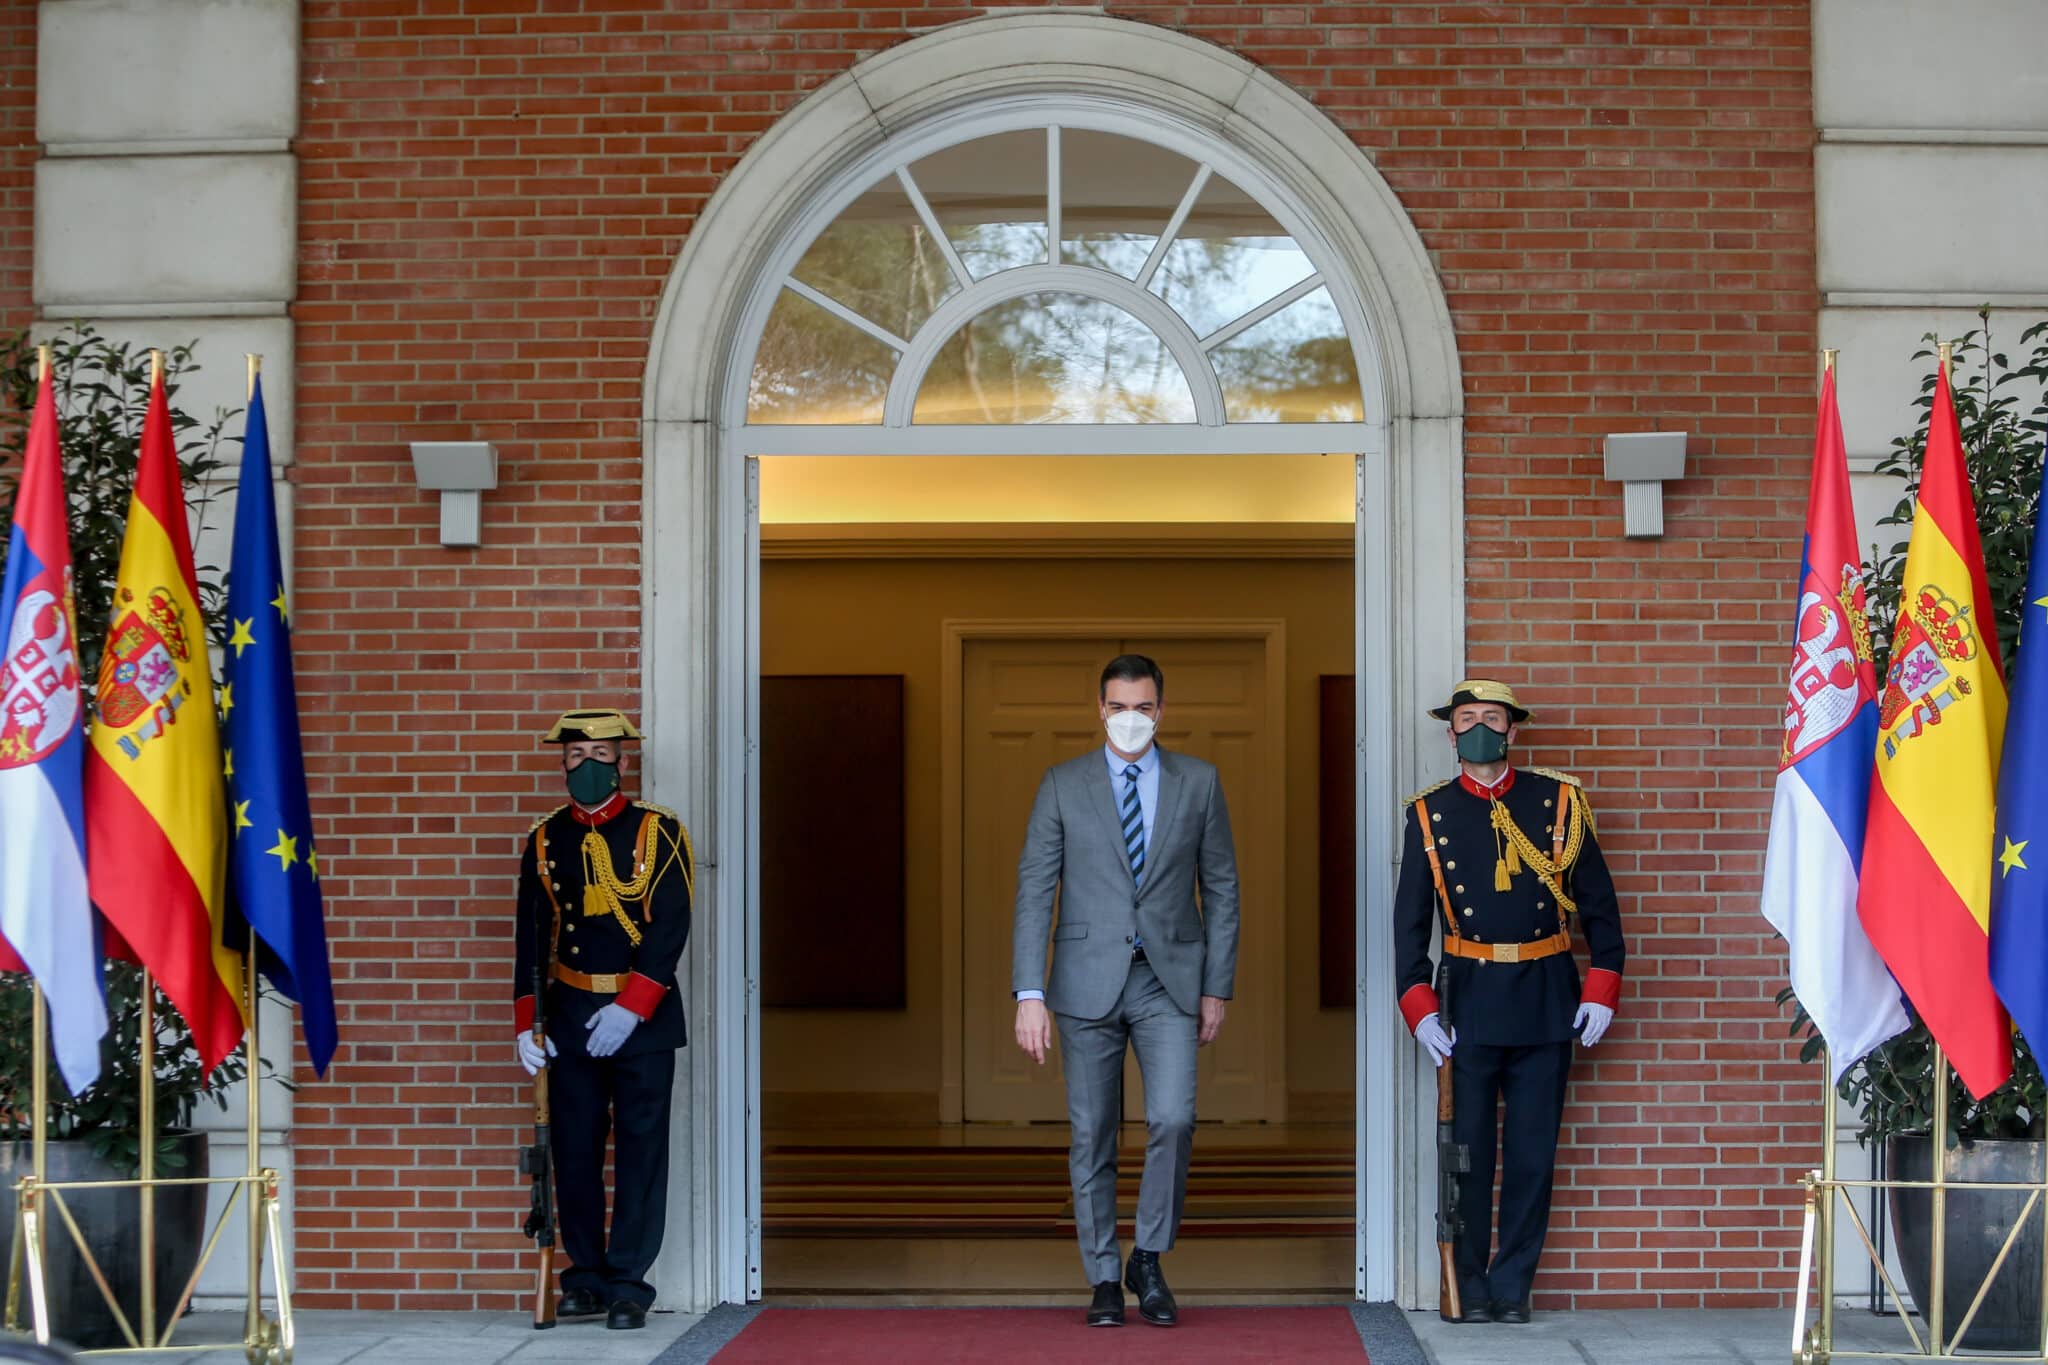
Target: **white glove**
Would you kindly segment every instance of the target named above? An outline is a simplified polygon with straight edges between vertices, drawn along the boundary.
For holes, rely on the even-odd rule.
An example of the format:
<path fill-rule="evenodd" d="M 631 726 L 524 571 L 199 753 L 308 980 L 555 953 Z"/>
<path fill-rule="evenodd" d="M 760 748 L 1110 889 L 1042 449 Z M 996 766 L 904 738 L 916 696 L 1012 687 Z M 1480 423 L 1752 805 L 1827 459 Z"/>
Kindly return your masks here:
<path fill-rule="evenodd" d="M 1598 1043 L 1611 1023 L 1615 1012 L 1611 1007 L 1588 1001 L 1580 1004 L 1574 1023 L 1574 1030 L 1581 1030 L 1581 1045 L 1588 1048 Z"/>
<path fill-rule="evenodd" d="M 545 1040 L 545 1055 L 531 1030 L 518 1033 L 516 1041 L 518 1059 L 530 1075 L 536 1075 L 549 1058 L 558 1054 L 552 1037 Z"/>
<path fill-rule="evenodd" d="M 586 1048 L 587 1055 L 600 1058 L 614 1055 L 642 1020 L 639 1015 L 614 1001 L 604 1006 L 592 1016 L 586 1025 L 590 1032 Z"/>
<path fill-rule="evenodd" d="M 1435 1066 L 1439 1068 L 1452 1056 L 1455 1034 L 1446 1032 L 1437 1013 L 1433 1012 L 1422 1019 L 1413 1033 L 1418 1042 L 1431 1057 Z"/>

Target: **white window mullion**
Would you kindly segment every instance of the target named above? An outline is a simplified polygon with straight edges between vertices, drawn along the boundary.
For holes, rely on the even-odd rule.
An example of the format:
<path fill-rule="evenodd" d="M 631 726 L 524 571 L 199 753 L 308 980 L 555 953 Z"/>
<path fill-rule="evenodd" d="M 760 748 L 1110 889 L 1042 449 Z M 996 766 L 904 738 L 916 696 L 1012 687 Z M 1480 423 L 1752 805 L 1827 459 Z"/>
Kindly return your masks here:
<path fill-rule="evenodd" d="M 1058 126 L 1048 126 L 1047 131 L 1047 200 L 1048 232 L 1048 262 L 1056 266 L 1061 264 L 1061 223 L 1062 209 L 1061 186 L 1061 153 L 1060 130 Z"/>
<path fill-rule="evenodd" d="M 909 342 L 793 276 L 786 281 L 787 288 L 893 349 L 900 355 L 909 349 Z"/>
<path fill-rule="evenodd" d="M 1313 274 L 1202 338 L 1200 344 L 1203 351 L 1208 352 L 1261 322 L 1322 286 L 1322 276 Z"/>
<path fill-rule="evenodd" d="M 970 287 L 974 282 L 948 236 L 939 223 L 932 209 L 912 176 L 908 164 L 898 168 L 894 173 L 926 229 L 943 255 L 958 284 L 963 288 Z"/>
<path fill-rule="evenodd" d="M 1213 169 L 1208 164 L 1202 164 L 1198 168 L 1186 192 L 1167 223 L 1135 282 L 1140 289 L 1146 289 L 1204 189 Z"/>

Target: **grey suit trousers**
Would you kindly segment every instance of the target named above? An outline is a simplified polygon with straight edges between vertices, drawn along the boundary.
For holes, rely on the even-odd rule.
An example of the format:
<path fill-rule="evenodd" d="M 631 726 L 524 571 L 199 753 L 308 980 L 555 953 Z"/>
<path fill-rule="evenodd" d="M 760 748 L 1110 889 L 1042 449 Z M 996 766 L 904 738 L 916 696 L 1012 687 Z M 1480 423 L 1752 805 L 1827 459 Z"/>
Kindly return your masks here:
<path fill-rule="evenodd" d="M 1135 1247 L 1160 1253 L 1172 1249 L 1182 1214 L 1196 1112 L 1198 1018 L 1177 1006 L 1147 962 L 1134 960 L 1115 1008 L 1099 1020 L 1055 1013 L 1071 1123 L 1070 1172 L 1080 1250 L 1090 1284 L 1119 1280 L 1123 1271 L 1117 1236 L 1118 1145 L 1122 1110 L 1122 1084 L 1127 1046 L 1135 1048 L 1143 1079 L 1147 1140 L 1135 1227 Z"/>

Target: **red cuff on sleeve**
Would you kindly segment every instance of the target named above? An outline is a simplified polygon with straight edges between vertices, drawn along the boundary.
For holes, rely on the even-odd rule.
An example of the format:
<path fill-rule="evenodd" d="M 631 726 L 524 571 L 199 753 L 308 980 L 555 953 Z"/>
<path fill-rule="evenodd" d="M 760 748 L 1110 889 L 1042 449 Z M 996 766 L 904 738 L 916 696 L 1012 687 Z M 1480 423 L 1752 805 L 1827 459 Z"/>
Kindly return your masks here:
<path fill-rule="evenodd" d="M 518 997 L 514 1004 L 515 1022 L 515 1034 L 531 1032 L 535 1015 L 535 998 L 531 995 Z"/>
<path fill-rule="evenodd" d="M 1619 973 L 1606 969 L 1590 968 L 1582 992 L 1582 1001 L 1600 1004 L 1612 1010 L 1618 1010 L 1622 979 Z"/>
<path fill-rule="evenodd" d="M 1409 1029 L 1412 1034 L 1424 1018 L 1433 1013 L 1440 1013 L 1440 1004 L 1434 991 L 1428 984 L 1418 984 L 1406 992 L 1399 1001 L 1399 1007 Z"/>
<path fill-rule="evenodd" d="M 666 988 L 638 973 L 632 973 L 629 978 L 626 987 L 619 995 L 616 1002 L 640 1017 L 644 1021 L 649 1019 L 667 992 Z"/>

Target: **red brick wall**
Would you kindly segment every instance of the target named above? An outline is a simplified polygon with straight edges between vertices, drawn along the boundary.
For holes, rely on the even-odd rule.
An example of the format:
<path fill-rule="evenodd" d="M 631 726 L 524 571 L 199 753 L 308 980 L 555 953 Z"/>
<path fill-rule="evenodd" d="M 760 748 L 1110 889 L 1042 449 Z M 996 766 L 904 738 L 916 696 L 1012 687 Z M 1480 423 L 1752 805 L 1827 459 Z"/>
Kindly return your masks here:
<path fill-rule="evenodd" d="M 36 47 L 37 8 L 31 4 L 0 5 L 0 333 L 19 330 L 34 321 L 31 294 L 34 165 L 38 154 L 35 125 Z"/>
<path fill-rule="evenodd" d="M 304 1304 L 367 1307 L 511 1307 L 518 1286 L 520 1078 L 508 1054 L 505 915 L 516 839 L 557 788 L 535 736 L 543 716 L 577 701 L 638 702 L 639 380 L 659 291 L 699 208 L 750 143 L 805 93 L 862 56 L 990 6 L 751 0 L 712 4 L 307 0 L 299 335 L 299 645 L 345 1041 L 331 1077 L 297 1099 L 298 1268 Z M 1109 7 L 1237 50 L 1291 83 L 1353 134 L 1401 196 L 1444 275 L 1465 368 L 1470 662 L 1518 678 L 1540 712 L 1534 757 L 1586 775 L 1627 900 L 1634 952 L 1622 1020 L 1576 1077 L 1553 1235 L 1538 1289 L 1543 1305 L 1774 1305 L 1789 1291 L 1796 1238 L 1789 1172 L 1813 1160 L 1816 1074 L 1793 1063 L 1771 995 L 1781 975 L 1754 904 L 1774 754 L 1784 603 L 1811 408 L 1816 298 L 1808 6 L 1193 4 L 1112 3 Z M 439 549 L 434 505 L 414 488 L 405 443 L 452 436 L 495 440 L 505 461 L 478 552 Z M 1691 432 L 1690 478 L 1668 492 L 1665 540 L 1621 540 L 1619 489 L 1600 480 L 1599 437 L 1658 424 Z"/>

